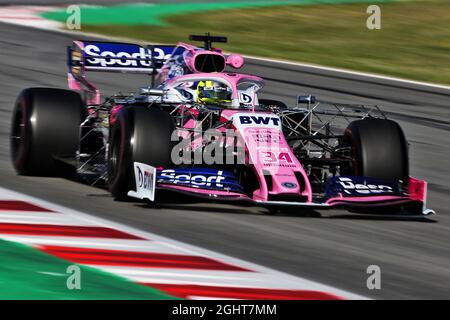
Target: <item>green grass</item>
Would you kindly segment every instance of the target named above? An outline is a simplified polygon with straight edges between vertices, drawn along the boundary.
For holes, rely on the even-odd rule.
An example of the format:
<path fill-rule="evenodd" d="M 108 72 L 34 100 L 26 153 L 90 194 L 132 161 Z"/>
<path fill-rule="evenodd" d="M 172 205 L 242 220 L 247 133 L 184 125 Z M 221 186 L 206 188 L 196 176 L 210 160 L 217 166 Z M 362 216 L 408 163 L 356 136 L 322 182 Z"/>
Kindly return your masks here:
<path fill-rule="evenodd" d="M 248 10 L 253 10 L 251 8 L 280 6 L 285 5 L 337 4 L 344 3 L 366 3 L 368 0 L 272 0 L 230 1 L 200 2 L 193 0 L 184 2 L 172 3 L 131 3 L 106 6 L 80 6 L 83 24 L 94 25 L 103 25 L 112 22 L 117 25 L 143 25 L 166 26 L 170 25 L 165 19 L 170 16 L 184 14 L 197 14 L 212 11 L 220 11 L 238 8 Z M 65 9 L 58 9 L 54 11 L 44 12 L 39 15 L 45 18 L 62 22 L 66 21 L 69 15 Z M 371 0 L 371 4 L 399 1 L 403 0 Z"/>
<path fill-rule="evenodd" d="M 202 13 L 178 15 L 167 18 L 167 26 L 130 26 L 106 25 L 100 26 L 82 25 L 82 31 L 99 33 L 116 36 L 121 36 L 162 43 L 174 43 L 181 40 L 186 41 L 188 34 L 209 32 L 229 36 L 229 43 L 220 47 L 228 51 L 259 56 L 278 58 L 396 76 L 430 82 L 450 84 L 450 2 L 442 0 L 429 1 L 397 2 L 380 4 L 382 16 L 382 30 L 370 30 L 366 28 L 367 4 L 316 5 L 302 6 L 284 6 L 267 8 L 235 9 Z"/>
<path fill-rule="evenodd" d="M 24 245 L 0 239 L 0 300 L 24 299 L 37 300 L 48 299 L 52 300 L 59 299 L 79 299 L 84 300 L 99 299 L 103 300 L 132 299 L 159 299 L 176 299 L 156 289 L 136 284 L 112 274 L 107 273 L 100 270 L 85 266 L 80 266 L 81 272 L 80 290 L 68 290 L 67 281 L 70 275 L 66 272 L 68 267 L 71 263 Z"/>

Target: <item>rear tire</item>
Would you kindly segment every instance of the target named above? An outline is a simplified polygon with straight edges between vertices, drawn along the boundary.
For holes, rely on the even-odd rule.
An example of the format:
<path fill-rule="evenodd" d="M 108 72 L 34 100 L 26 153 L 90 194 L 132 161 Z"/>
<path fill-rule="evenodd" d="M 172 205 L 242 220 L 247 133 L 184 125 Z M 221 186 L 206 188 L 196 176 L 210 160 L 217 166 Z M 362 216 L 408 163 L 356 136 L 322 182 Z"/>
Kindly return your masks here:
<path fill-rule="evenodd" d="M 29 88 L 22 91 L 19 95 L 14 108 L 10 138 L 11 155 L 14 168 L 19 174 L 26 175 L 51 176 L 61 174 L 56 164 L 55 157 L 69 156 L 74 158 L 79 145 L 79 127 L 87 113 L 80 95 L 74 91 L 50 88 Z"/>
<path fill-rule="evenodd" d="M 404 185 L 408 183 L 409 170 L 408 145 L 401 127 L 395 122 L 391 120 L 381 119 L 364 119 L 352 122 L 346 129 L 344 134 L 348 143 L 351 145 L 353 161 L 353 174 L 357 176 L 362 176 L 393 181 L 398 181 Z"/>
<path fill-rule="evenodd" d="M 109 189 L 114 198 L 121 200 L 126 199 L 128 191 L 136 189 L 134 177 L 134 162 L 141 162 L 156 167 L 170 167 L 172 163 L 171 158 L 172 145 L 171 136 L 174 129 L 174 124 L 171 117 L 164 111 L 154 107 L 150 108 L 143 106 L 133 106 L 122 109 L 118 114 L 114 125 L 111 130 L 108 161 L 108 179 Z"/>

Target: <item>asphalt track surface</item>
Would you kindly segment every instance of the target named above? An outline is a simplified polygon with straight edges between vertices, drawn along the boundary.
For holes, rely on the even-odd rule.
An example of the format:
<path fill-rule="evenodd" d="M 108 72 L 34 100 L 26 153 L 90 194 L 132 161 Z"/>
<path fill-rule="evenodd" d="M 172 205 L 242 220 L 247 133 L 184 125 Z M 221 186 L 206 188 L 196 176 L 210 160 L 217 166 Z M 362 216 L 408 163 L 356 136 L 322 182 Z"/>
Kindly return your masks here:
<path fill-rule="evenodd" d="M 319 211 L 312 217 L 299 212 L 267 216 L 264 209 L 206 203 L 186 204 L 172 204 L 155 210 L 134 202 L 115 202 L 105 190 L 62 178 L 43 178 L 16 176 L 10 163 L 9 146 L 9 133 L 11 112 L 16 96 L 24 87 L 43 86 L 66 88 L 65 47 L 71 43 L 72 36 L 0 23 L 0 185 L 104 218 L 226 254 L 373 298 L 401 299 L 412 298 L 450 298 L 450 212 L 449 208 L 450 180 L 449 166 L 450 162 L 450 92 L 446 90 L 290 65 L 248 60 L 244 71 L 265 77 L 268 83 L 264 91 L 267 97 L 293 102 L 297 93 L 311 93 L 323 100 L 341 102 L 378 104 L 401 124 L 410 142 L 411 174 L 429 181 L 429 206 L 437 211 L 438 215 L 425 219 L 403 219 L 355 215 L 340 211 Z M 119 90 L 133 90 L 146 83 L 147 78 L 141 76 L 100 74 L 91 74 L 91 79 L 109 94 Z M 382 290 L 367 290 L 366 285 L 366 268 L 370 265 L 379 265 L 382 273 Z"/>

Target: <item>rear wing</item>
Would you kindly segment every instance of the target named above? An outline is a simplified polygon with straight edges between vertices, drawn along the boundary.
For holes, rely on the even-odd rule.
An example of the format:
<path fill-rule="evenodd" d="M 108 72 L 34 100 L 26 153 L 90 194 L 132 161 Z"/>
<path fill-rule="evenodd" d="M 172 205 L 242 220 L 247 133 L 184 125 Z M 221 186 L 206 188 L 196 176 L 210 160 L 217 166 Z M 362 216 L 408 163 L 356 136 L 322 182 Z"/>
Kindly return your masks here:
<path fill-rule="evenodd" d="M 100 95 L 95 86 L 86 79 L 86 75 L 87 71 L 147 74 L 154 75 L 161 68 L 164 63 L 170 56 L 175 46 L 172 45 L 142 46 L 135 44 L 127 43 L 92 41 L 85 41 L 79 40 L 73 42 L 72 46 L 67 48 L 68 83 L 71 89 L 85 92 L 89 95 L 86 98 L 88 104 L 100 104 Z"/>
<path fill-rule="evenodd" d="M 171 54 L 174 48 L 174 45 L 168 45 L 148 46 L 144 47 L 136 44 L 125 43 L 90 41 L 74 41 L 73 46 L 68 48 L 68 65 L 70 69 L 77 68 L 74 70 L 69 70 L 74 74 L 80 70 L 89 71 L 125 72 L 150 74 L 158 70 Z"/>
<path fill-rule="evenodd" d="M 206 50 L 212 50 L 212 42 L 228 43 L 227 42 L 227 37 L 221 36 L 211 36 L 209 32 L 204 35 L 191 35 L 189 36 L 189 40 L 194 41 L 200 41 L 204 43 L 204 47 L 202 47 Z"/>

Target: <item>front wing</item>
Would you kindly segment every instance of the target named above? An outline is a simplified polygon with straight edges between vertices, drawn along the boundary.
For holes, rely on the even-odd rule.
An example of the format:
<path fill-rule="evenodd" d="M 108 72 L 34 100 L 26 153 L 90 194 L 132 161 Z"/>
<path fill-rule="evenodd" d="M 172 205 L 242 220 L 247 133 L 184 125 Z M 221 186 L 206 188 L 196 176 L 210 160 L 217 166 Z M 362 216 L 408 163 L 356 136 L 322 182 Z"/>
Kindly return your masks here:
<path fill-rule="evenodd" d="M 254 199 L 246 195 L 231 173 L 221 170 L 198 168 L 184 169 L 172 169 L 160 170 L 142 163 L 134 163 L 136 186 L 136 190 L 129 191 L 128 195 L 132 197 L 154 201 L 159 190 L 166 190 L 211 200 L 240 202 L 247 202 L 267 207 L 285 207 L 283 206 L 323 209 L 340 208 L 354 210 L 381 209 L 401 205 L 406 208 L 409 213 L 424 215 L 434 214 L 434 211 L 426 207 L 427 185 L 425 181 L 410 177 L 407 190 L 403 190 L 397 185 L 393 183 L 364 177 L 334 177 L 329 180 L 323 194 L 312 198 L 312 201 L 290 201 L 264 200 Z"/>

